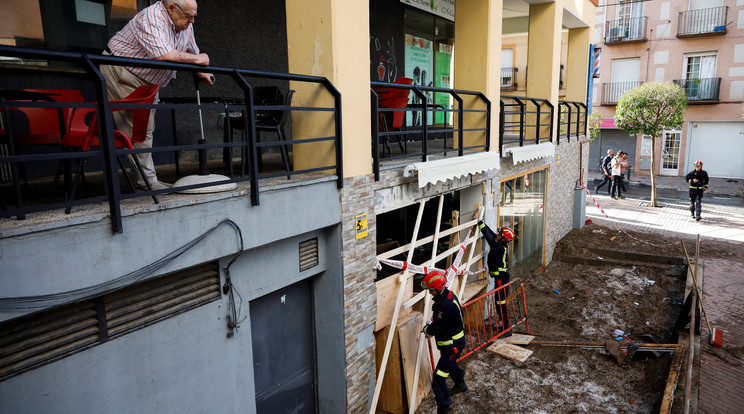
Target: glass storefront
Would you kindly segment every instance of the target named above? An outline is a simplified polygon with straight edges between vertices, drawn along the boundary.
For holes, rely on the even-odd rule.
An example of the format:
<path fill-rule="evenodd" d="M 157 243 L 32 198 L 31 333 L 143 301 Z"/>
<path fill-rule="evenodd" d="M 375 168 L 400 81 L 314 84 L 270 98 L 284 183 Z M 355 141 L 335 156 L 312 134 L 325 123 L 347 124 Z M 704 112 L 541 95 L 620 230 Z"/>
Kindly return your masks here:
<path fill-rule="evenodd" d="M 507 226 L 513 229 L 516 235 L 514 242 L 510 246 L 508 268 L 512 277 L 525 277 L 542 267 L 545 238 L 545 208 L 547 193 L 547 184 L 548 170 L 546 168 L 515 177 L 500 182 L 499 226 Z"/>

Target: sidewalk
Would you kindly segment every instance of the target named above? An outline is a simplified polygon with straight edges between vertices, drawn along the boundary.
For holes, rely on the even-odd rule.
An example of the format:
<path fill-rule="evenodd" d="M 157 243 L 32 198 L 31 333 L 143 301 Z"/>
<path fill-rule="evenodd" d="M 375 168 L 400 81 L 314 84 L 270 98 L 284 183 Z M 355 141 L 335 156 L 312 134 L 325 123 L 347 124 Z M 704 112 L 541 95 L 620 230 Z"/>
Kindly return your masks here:
<path fill-rule="evenodd" d="M 662 233 L 669 235 L 684 235 L 692 237 L 699 233 L 704 244 L 705 239 L 716 239 L 741 244 L 744 251 L 744 201 L 728 200 L 726 204 L 710 204 L 711 196 L 744 196 L 744 180 L 711 179 L 703 203 L 701 222 L 690 218 L 689 203 L 683 192 L 687 191 L 687 184 L 682 177 L 658 177 L 657 190 L 682 190 L 682 193 L 666 191 L 676 197 L 664 197 L 658 201 L 659 208 L 649 207 L 650 177 L 634 177 L 625 199 L 612 200 L 603 187 L 597 195 L 586 195 L 586 217 L 596 223 L 633 234 L 637 232 Z M 740 305 L 744 292 L 744 278 L 740 274 L 741 260 L 720 260 L 705 263 L 703 298 L 711 325 L 724 331 L 723 349 L 713 348 L 707 341 L 707 327 L 701 343 L 700 385 L 697 409 L 700 414 L 739 413 L 744 405 L 744 367 L 740 350 L 744 348 L 744 307 Z M 598 182 L 589 181 L 590 193 Z"/>
<path fill-rule="evenodd" d="M 708 189 L 705 194 L 718 195 L 724 195 L 738 197 L 744 197 L 744 179 L 709 178 Z M 657 189 L 671 189 L 685 191 L 689 191 L 689 184 L 685 181 L 684 177 L 679 177 L 657 176 L 656 181 Z M 651 186 L 651 176 L 631 175 L 631 181 L 626 181 L 626 185 L 630 185 Z"/>

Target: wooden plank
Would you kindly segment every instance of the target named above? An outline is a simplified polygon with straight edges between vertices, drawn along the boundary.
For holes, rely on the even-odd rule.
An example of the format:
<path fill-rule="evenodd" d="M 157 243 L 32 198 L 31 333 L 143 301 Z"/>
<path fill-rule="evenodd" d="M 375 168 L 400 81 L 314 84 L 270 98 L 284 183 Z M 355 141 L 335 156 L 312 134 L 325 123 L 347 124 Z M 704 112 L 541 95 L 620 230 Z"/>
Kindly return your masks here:
<path fill-rule="evenodd" d="M 388 259 L 394 256 L 405 252 L 410 249 L 410 243 L 405 245 L 386 252 L 382 253 L 378 255 L 378 259 Z M 443 231 L 440 234 L 440 238 L 460 231 L 466 229 L 477 222 L 468 222 L 463 224 L 462 224 Z M 433 239 L 433 235 L 416 240 L 414 247 L 418 247 L 427 243 L 431 243 Z"/>
<path fill-rule="evenodd" d="M 506 343 L 498 341 L 495 341 L 492 345 L 487 348 L 487 351 L 491 352 L 511 360 L 523 362 L 534 352 L 521 347 L 515 345 Z"/>
<path fill-rule="evenodd" d="M 527 345 L 535 339 L 535 336 L 515 333 L 509 337 L 495 339 L 497 340 L 495 341 L 509 344 L 520 345 Z"/>
<path fill-rule="evenodd" d="M 402 414 L 406 412 L 407 408 L 407 401 L 405 395 L 403 380 L 403 373 L 401 356 L 400 352 L 399 335 L 396 334 L 393 339 L 389 359 L 384 376 L 386 380 L 383 383 L 381 390 L 381 395 L 377 406 L 380 411 L 393 414 Z M 376 378 L 380 377 L 379 372 L 385 349 L 385 343 L 391 328 L 387 326 L 375 333 L 376 351 Z"/>
<path fill-rule="evenodd" d="M 401 353 L 403 364 L 403 372 L 405 380 L 406 396 L 408 400 L 409 408 L 409 412 L 414 412 L 422 400 L 428 393 L 431 389 L 432 371 L 428 349 L 422 346 L 428 341 L 424 340 L 419 342 L 419 336 L 423 322 L 423 318 L 421 314 L 415 314 L 409 319 L 400 325 L 399 332 Z M 425 352 L 425 358 L 419 356 L 419 351 L 421 347 Z M 416 392 L 413 396 L 413 387 L 416 386 Z"/>
<path fill-rule="evenodd" d="M 409 398 L 409 413 L 413 413 L 421 401 L 418 397 L 420 393 L 419 386 L 423 383 L 419 379 L 421 369 L 422 354 L 424 351 L 424 346 L 426 341 L 425 336 L 419 328 L 416 343 L 416 355 L 414 361 L 414 372 L 412 376 L 412 381 L 407 381 L 407 394 Z M 436 262 L 436 254 L 439 236 L 442 210 L 443 206 L 444 195 L 442 193 L 439 198 L 438 209 L 432 244 L 432 254 L 429 266 L 433 267 Z M 427 293 L 424 297 L 424 306 L 422 320 L 428 320 L 429 316 L 429 309 L 431 305 L 431 296 Z M 423 321 L 418 326 L 423 327 Z M 404 362 L 404 371 L 406 365 Z M 431 381 L 431 376 L 428 380 Z M 408 374 L 406 377 L 409 378 Z"/>
<path fill-rule="evenodd" d="M 394 313 L 392 318 L 383 356 L 380 366 L 380 375 L 375 384 L 375 391 L 370 406 L 369 414 L 374 414 L 376 410 L 382 384 L 384 379 L 387 363 L 392 345 L 395 330 L 404 296 L 405 287 L 408 281 L 409 271 L 406 269 L 399 279 L 401 285 L 399 290 L 398 295 L 394 309 Z M 412 260 L 414 249 L 414 242 L 418 235 L 426 199 L 419 200 L 419 207 L 416 221 L 413 233 L 411 247 L 408 253 L 407 261 L 410 262 Z"/>
<path fill-rule="evenodd" d="M 398 277 L 393 275 L 375 283 L 377 294 L 377 315 L 375 327 L 375 331 L 378 331 L 389 325 L 392 321 L 393 314 L 395 313 L 395 301 L 401 285 Z M 407 283 L 404 290 L 403 299 L 407 300 L 413 296 L 413 283 Z M 410 312 L 410 306 L 409 308 L 401 309 L 399 317 L 407 316 Z"/>

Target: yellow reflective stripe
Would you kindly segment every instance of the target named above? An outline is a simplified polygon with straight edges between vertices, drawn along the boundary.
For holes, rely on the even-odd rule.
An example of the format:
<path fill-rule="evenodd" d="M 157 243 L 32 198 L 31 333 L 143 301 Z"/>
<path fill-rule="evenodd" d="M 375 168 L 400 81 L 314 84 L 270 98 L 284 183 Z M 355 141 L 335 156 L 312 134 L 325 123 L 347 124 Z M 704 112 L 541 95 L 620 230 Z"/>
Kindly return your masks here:
<path fill-rule="evenodd" d="M 459 339 L 463 337 L 464 337 L 464 331 L 461 331 L 460 333 L 453 335 L 452 339 L 455 340 Z"/>
<path fill-rule="evenodd" d="M 439 376 L 446 378 L 449 377 L 449 373 L 444 372 L 440 370 L 436 370 L 436 374 Z"/>
<path fill-rule="evenodd" d="M 500 301 L 496 301 L 496 304 L 503 305 L 507 304 L 506 303 L 506 300 L 502 300 Z"/>
<path fill-rule="evenodd" d="M 507 271 L 507 269 L 505 266 L 504 268 L 500 268 L 499 271 L 499 272 L 502 271 Z"/>
<path fill-rule="evenodd" d="M 483 229 L 485 227 L 485 223 L 478 225 L 479 229 Z"/>
<path fill-rule="evenodd" d="M 437 345 L 442 346 L 451 345 L 453 344 L 453 340 L 447 340 L 445 341 L 437 341 Z"/>
<path fill-rule="evenodd" d="M 498 275 L 499 273 L 498 269 L 497 271 L 491 271 L 490 274 L 493 275 Z"/>

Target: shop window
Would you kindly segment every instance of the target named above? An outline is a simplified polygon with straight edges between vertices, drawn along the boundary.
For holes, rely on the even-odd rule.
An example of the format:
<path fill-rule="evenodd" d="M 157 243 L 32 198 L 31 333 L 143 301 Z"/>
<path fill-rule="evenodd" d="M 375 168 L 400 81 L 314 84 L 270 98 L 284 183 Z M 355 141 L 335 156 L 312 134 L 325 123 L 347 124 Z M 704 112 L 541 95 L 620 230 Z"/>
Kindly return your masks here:
<path fill-rule="evenodd" d="M 508 267 L 512 277 L 524 277 L 542 267 L 545 238 L 545 208 L 547 193 L 547 168 L 502 181 L 500 185 L 499 226 L 507 226 L 513 229 L 516 235 L 514 242 L 510 246 Z"/>
<path fill-rule="evenodd" d="M 405 9 L 405 51 L 404 76 L 412 78 L 414 85 L 445 88 L 453 88 L 454 23 L 431 14 L 412 9 Z M 439 111 L 432 111 L 427 114 L 427 125 L 442 124 L 452 125 L 452 115 L 442 110 L 453 108 L 453 98 L 447 93 L 426 92 L 427 104 L 439 109 Z M 423 105 L 420 98 L 411 93 L 410 105 L 413 110 L 408 113 L 406 123 L 408 127 L 421 127 L 423 117 L 421 111 L 415 111 L 415 107 Z"/>

